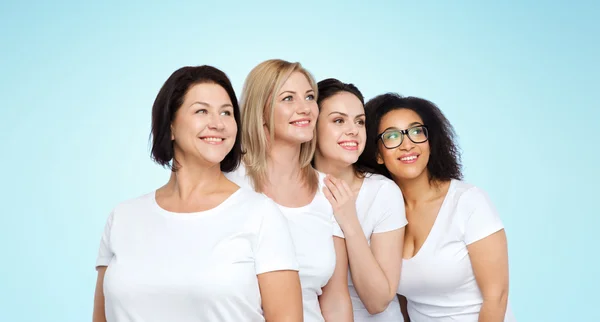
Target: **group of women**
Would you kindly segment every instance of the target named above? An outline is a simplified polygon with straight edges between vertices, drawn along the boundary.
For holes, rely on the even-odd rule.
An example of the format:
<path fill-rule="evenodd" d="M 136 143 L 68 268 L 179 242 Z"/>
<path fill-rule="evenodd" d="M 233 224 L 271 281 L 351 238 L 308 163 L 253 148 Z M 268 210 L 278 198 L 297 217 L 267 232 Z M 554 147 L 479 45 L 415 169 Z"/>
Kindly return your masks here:
<path fill-rule="evenodd" d="M 462 180 L 460 159 L 451 124 L 434 104 L 424 99 L 387 93 L 366 102 L 357 87 L 332 78 L 317 82 L 301 64 L 275 59 L 258 64 L 247 76 L 239 102 L 227 74 L 211 66 L 183 67 L 172 74 L 160 89 L 152 109 L 152 160 L 172 170 L 167 184 L 145 195 L 118 204 L 108 216 L 96 264 L 98 275 L 94 300 L 93 322 L 215 321 L 514 321 L 508 303 L 508 262 L 506 236 L 500 218 L 485 192 Z"/>

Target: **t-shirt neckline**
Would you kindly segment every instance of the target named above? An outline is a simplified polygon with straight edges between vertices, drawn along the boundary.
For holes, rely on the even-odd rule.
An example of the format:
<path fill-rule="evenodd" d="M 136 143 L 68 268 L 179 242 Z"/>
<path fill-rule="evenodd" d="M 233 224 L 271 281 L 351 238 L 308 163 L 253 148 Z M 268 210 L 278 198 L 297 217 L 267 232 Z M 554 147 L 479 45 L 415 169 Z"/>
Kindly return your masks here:
<path fill-rule="evenodd" d="M 151 194 L 151 198 L 153 206 L 157 212 L 163 215 L 171 218 L 184 219 L 189 219 L 208 216 L 212 215 L 219 212 L 233 202 L 241 192 L 242 188 L 240 187 L 234 192 L 219 204 L 212 208 L 203 211 L 193 212 L 173 212 L 165 209 L 161 207 L 158 203 L 156 199 L 156 194 L 157 190 L 154 190 Z"/>
<path fill-rule="evenodd" d="M 438 226 L 440 221 L 441 221 L 440 216 L 444 211 L 447 206 L 448 201 L 455 188 L 456 183 L 456 179 L 451 179 L 450 184 L 443 201 L 439 209 L 433 224 L 425 240 L 418 251 L 411 258 L 405 259 L 407 258 L 402 258 L 403 262 L 408 262 L 416 260 L 421 253 L 425 250 L 427 245 L 432 242 L 430 240 L 432 239 L 435 232 L 436 226 Z"/>

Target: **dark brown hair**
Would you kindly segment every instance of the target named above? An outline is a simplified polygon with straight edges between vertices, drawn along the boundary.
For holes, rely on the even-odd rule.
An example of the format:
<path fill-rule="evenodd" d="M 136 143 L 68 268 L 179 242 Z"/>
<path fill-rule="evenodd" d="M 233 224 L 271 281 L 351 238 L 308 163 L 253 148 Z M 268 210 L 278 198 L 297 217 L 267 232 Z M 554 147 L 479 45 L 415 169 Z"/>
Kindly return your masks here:
<path fill-rule="evenodd" d="M 152 142 L 151 155 L 152 159 L 157 163 L 165 167 L 169 167 L 173 171 L 177 170 L 177 163 L 174 159 L 174 150 L 173 143 L 171 139 L 171 125 L 174 119 L 176 113 L 183 103 L 186 94 L 193 85 L 207 83 L 211 83 L 219 85 L 226 91 L 233 105 L 234 118 L 237 124 L 237 132 L 235 142 L 232 149 L 220 164 L 221 171 L 228 172 L 235 170 L 239 165 L 242 156 L 241 143 L 241 134 L 240 111 L 238 101 L 230 81 L 226 74 L 220 70 L 212 66 L 202 65 L 204 66 L 183 67 L 175 71 L 166 81 L 160 90 L 154 102 L 152 110 L 152 127 L 151 138 Z"/>

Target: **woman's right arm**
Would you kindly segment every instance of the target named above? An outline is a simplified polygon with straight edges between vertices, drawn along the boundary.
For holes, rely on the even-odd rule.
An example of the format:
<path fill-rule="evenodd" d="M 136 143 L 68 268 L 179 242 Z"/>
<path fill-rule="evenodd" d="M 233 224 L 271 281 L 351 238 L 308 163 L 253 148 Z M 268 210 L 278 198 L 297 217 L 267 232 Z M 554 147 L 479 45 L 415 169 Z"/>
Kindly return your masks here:
<path fill-rule="evenodd" d="M 303 308 L 301 287 L 298 272 L 293 270 L 284 270 L 280 271 L 273 271 L 257 275 L 262 302 L 264 318 L 268 322 L 274 321 L 279 322 L 303 322 Z"/>
<path fill-rule="evenodd" d="M 97 268 L 98 273 L 94 298 L 93 314 L 93 318 L 92 322 L 106 322 L 105 309 L 105 301 L 103 287 L 103 283 L 105 274 L 107 267 L 105 266 L 101 266 Z"/>
<path fill-rule="evenodd" d="M 299 267 L 296 257 L 295 249 L 287 220 L 274 202 L 265 197 L 264 207 L 257 210 L 263 214 L 259 230 L 255 252 L 255 265 L 260 292 L 264 318 L 268 322 L 303 322 L 303 308 L 301 284 L 298 271 Z"/>

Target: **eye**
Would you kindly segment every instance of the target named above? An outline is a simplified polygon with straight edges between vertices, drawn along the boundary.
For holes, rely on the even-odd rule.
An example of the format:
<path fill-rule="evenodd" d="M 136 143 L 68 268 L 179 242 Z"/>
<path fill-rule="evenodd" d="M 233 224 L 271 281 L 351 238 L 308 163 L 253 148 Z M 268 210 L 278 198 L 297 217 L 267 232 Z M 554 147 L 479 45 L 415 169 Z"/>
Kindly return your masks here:
<path fill-rule="evenodd" d="M 232 114 L 232 112 L 230 111 L 222 111 L 221 114 L 227 116 L 231 116 Z"/>
<path fill-rule="evenodd" d="M 206 114 L 207 112 L 207 110 L 205 109 L 198 109 L 200 110 L 196 110 L 195 114 Z"/>
<path fill-rule="evenodd" d="M 356 121 L 356 123 L 362 126 L 366 125 L 365 124 L 365 120 L 361 119 L 360 119 Z"/>
<path fill-rule="evenodd" d="M 337 118 L 333 120 L 333 123 L 338 124 L 343 124 L 344 122 L 345 121 L 341 118 Z"/>
<path fill-rule="evenodd" d="M 394 132 L 390 132 L 386 133 L 383 135 L 384 139 L 389 140 L 397 139 L 399 137 L 399 133 L 395 131 Z"/>
<path fill-rule="evenodd" d="M 290 95 L 285 97 L 281 100 L 284 101 L 292 101 L 293 97 Z"/>
<path fill-rule="evenodd" d="M 413 128 L 409 131 L 411 131 L 411 134 L 416 135 L 418 135 L 422 133 L 423 132 L 421 127 L 415 127 L 417 128 Z"/>
<path fill-rule="evenodd" d="M 314 101 L 315 96 L 313 94 L 309 94 L 306 98 L 306 100 L 312 101 L 313 99 Z"/>

